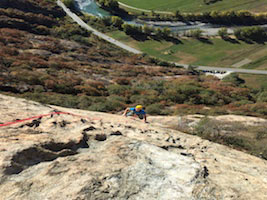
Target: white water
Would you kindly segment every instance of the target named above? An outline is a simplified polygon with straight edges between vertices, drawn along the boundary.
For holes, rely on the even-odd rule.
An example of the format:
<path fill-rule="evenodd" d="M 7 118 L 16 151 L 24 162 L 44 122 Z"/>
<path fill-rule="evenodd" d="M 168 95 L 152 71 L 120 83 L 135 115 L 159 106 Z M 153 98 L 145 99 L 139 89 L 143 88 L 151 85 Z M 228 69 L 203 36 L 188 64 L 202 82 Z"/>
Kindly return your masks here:
<path fill-rule="evenodd" d="M 94 0 L 75 0 L 80 10 L 81 10 L 95 16 L 100 17 L 110 16 L 110 14 L 106 11 L 102 9 L 98 6 Z"/>

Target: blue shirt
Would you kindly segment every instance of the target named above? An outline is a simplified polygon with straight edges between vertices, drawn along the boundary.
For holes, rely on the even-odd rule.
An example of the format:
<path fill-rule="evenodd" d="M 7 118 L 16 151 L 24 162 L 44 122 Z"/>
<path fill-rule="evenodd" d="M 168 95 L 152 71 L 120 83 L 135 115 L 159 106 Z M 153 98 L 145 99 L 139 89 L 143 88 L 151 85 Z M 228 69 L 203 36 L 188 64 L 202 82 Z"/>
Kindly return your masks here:
<path fill-rule="evenodd" d="M 146 113 L 143 109 L 139 111 L 135 111 L 137 110 L 134 108 L 130 108 L 130 111 L 132 111 L 136 114 L 138 115 L 142 114 L 140 115 L 145 115 Z"/>

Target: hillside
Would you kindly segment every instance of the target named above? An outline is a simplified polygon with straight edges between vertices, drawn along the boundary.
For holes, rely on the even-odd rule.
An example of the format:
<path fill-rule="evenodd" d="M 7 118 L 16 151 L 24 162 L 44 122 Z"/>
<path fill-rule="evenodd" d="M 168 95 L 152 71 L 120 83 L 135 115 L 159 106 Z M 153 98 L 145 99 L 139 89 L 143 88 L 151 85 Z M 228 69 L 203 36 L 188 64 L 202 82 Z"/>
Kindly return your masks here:
<path fill-rule="evenodd" d="M 133 55 L 103 41 L 81 28 L 63 13 L 54 1 L 39 1 L 21 0 L 14 4 L 10 1 L 1 1 L 0 36 L 0 93 L 31 99 L 43 103 L 96 111 L 117 112 L 126 108 L 140 103 L 146 106 L 149 114 L 158 114 L 162 115 L 190 113 L 207 114 L 225 114 L 229 113 L 259 116 L 265 117 L 267 108 L 266 99 L 266 92 L 260 88 L 256 89 L 248 87 L 245 82 L 236 75 L 231 76 L 223 82 L 215 78 L 205 76 L 193 70 L 189 71 L 172 66 L 165 62 L 143 55 Z M 104 26 L 104 22 L 100 20 L 99 24 Z"/>
<path fill-rule="evenodd" d="M 267 198 L 266 193 L 267 162 L 263 160 L 223 146 L 169 129 L 164 128 L 156 124 L 146 124 L 132 119 L 114 115 L 43 105 L 33 102 L 0 95 L 0 122 L 5 123 L 17 119 L 21 119 L 57 111 L 68 112 L 74 115 L 54 114 L 8 126 L 0 128 L 0 184 L 1 199 L 111 199 L 238 199 L 243 200 L 248 199 L 263 200 Z"/>

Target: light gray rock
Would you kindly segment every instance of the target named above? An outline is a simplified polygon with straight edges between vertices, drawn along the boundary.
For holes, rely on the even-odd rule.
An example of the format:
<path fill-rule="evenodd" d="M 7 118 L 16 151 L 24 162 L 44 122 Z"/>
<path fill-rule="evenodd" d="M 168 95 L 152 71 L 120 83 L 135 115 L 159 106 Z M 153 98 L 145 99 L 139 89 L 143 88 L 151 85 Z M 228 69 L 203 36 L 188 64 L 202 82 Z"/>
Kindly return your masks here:
<path fill-rule="evenodd" d="M 31 126 L 32 120 L 5 127 L 0 127 L 0 200 L 64 200 L 68 199 L 75 200 L 97 200 L 110 199 L 123 200 L 127 199 L 134 200 L 164 200 L 237 199 L 245 200 L 252 199 L 267 200 L 267 162 L 252 156 L 199 138 L 162 127 L 157 124 L 148 124 L 122 116 L 42 105 L 33 102 L 0 95 L 0 122 L 6 122 L 52 112 L 58 110 L 72 113 L 77 115 L 50 115 L 39 119 L 39 126 Z"/>

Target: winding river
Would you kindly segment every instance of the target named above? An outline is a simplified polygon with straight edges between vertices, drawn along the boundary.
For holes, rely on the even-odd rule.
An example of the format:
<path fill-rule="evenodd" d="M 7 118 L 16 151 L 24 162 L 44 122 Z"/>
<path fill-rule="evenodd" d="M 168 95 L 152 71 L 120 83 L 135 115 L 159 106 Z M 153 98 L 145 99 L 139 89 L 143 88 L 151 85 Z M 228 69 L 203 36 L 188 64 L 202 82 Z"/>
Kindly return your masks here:
<path fill-rule="evenodd" d="M 224 26 L 216 25 L 207 23 L 195 22 L 186 23 L 180 22 L 146 22 L 146 24 L 150 25 L 156 28 L 163 28 L 167 27 L 170 28 L 173 33 L 177 33 L 180 34 L 189 30 L 196 29 L 200 29 L 203 31 L 204 35 L 211 35 L 209 36 L 215 35 L 219 32 L 217 31 Z M 104 17 L 111 16 L 111 14 L 101 8 L 96 4 L 95 0 L 75 0 L 79 9 L 82 11 L 95 16 L 100 17 Z M 138 25 L 142 26 L 144 23 L 139 22 L 135 20 L 123 19 L 126 23 Z M 233 33 L 235 27 L 225 27 L 228 28 L 228 33 Z M 267 27 L 267 25 L 263 25 L 262 27 Z"/>

